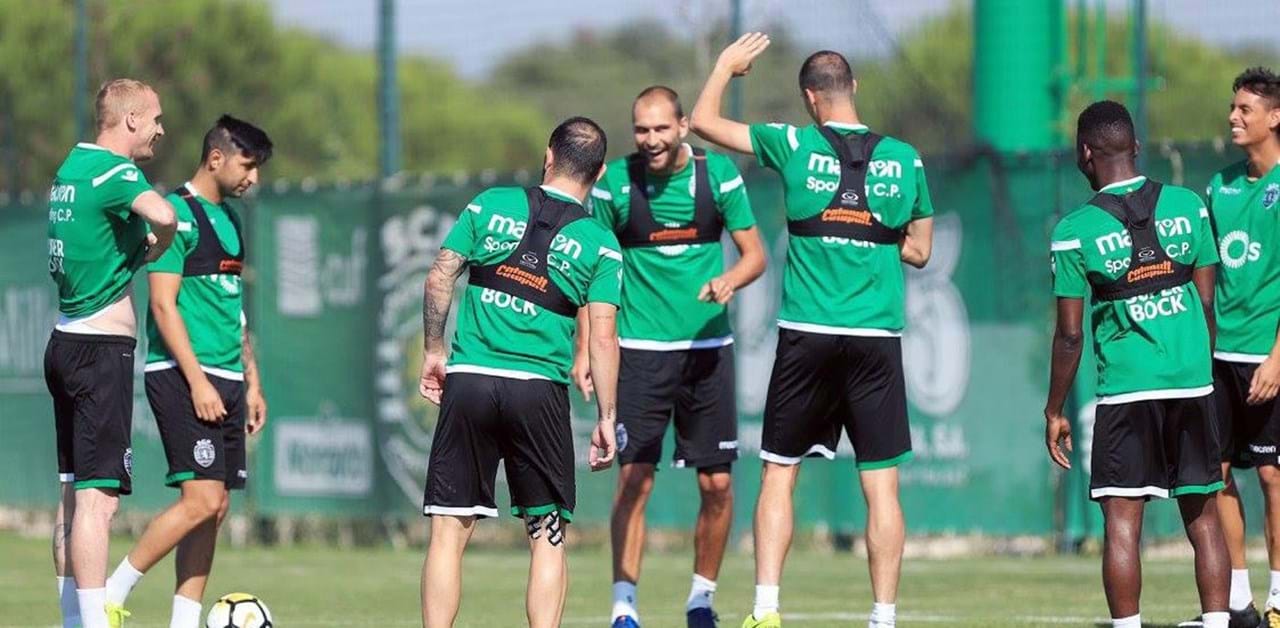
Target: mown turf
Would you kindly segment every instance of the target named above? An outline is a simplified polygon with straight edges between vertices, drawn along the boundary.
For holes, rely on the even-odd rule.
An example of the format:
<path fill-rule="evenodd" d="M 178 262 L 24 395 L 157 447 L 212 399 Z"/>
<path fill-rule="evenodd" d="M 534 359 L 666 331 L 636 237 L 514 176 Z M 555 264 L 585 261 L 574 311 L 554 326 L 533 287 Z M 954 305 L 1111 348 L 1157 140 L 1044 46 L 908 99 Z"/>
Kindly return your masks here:
<path fill-rule="evenodd" d="M 281 628 L 308 626 L 420 626 L 418 586 L 422 555 L 420 550 L 363 549 L 345 550 L 318 547 L 219 549 L 206 603 L 217 594 L 241 590 L 257 594 L 269 604 Z M 899 626 L 1093 626 L 1107 617 L 1097 557 L 1012 558 L 1011 557 L 906 561 L 899 604 Z M 784 621 L 790 626 L 864 626 L 871 599 L 865 565 L 852 554 L 796 549 L 788 562 L 781 595 Z M 0 532 L 0 626 L 54 626 L 58 621 L 55 589 L 46 542 Z M 463 606 L 458 627 L 524 626 L 523 599 L 526 556 L 520 551 L 476 548 L 466 558 Z M 640 592 L 640 608 L 645 627 L 683 626 L 683 607 L 690 580 L 688 555 L 652 554 L 645 562 Z M 1151 625 L 1170 625 L 1197 612 L 1197 604 L 1189 559 L 1150 559 L 1145 562 L 1143 618 Z M 610 603 L 609 557 L 602 547 L 571 550 L 571 581 L 565 617 L 566 626 L 607 626 Z M 753 592 L 751 557 L 731 552 L 720 577 L 716 605 L 725 628 L 736 628 L 750 608 Z M 168 627 L 173 564 L 166 559 L 139 585 L 129 601 L 133 628 Z M 127 549 L 127 540 L 114 540 L 112 566 Z M 1256 565 L 1254 584 L 1264 584 L 1265 567 Z M 506 521 L 481 525 L 519 525 Z"/>

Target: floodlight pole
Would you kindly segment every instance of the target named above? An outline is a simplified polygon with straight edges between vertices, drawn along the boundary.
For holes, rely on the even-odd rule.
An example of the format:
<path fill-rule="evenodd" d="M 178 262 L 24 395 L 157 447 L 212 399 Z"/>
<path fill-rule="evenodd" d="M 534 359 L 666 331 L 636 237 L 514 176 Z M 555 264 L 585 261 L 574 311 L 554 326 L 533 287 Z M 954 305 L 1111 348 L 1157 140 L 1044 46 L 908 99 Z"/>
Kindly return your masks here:
<path fill-rule="evenodd" d="M 378 110 L 380 137 L 379 164 L 379 178 L 390 177 L 401 170 L 401 153 L 399 107 L 399 96 L 396 64 L 397 60 L 395 37 L 395 0 L 379 0 L 378 33 L 378 63 L 379 71 Z"/>

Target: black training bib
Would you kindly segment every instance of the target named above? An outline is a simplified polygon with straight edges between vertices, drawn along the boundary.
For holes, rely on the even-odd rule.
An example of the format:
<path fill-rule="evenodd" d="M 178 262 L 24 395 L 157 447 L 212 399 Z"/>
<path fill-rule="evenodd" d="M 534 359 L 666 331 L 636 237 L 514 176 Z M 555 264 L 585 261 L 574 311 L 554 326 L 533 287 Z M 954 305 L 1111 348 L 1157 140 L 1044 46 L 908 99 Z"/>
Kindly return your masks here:
<path fill-rule="evenodd" d="M 840 180 L 835 193 L 825 210 L 804 220 L 788 220 L 788 232 L 795 236 L 828 236 L 884 244 L 898 244 L 903 236 L 905 230 L 891 228 L 882 223 L 871 211 L 866 192 L 866 181 L 870 159 L 875 147 L 884 137 L 873 133 L 842 135 L 825 126 L 818 126 L 819 131 L 837 153 L 840 164 Z"/>
<path fill-rule="evenodd" d="M 1162 290 L 1183 285 L 1191 280 L 1194 267 L 1172 260 L 1160 244 L 1154 214 L 1163 184 L 1148 179 L 1140 188 L 1124 195 L 1099 193 L 1088 203 L 1105 210 L 1123 224 L 1131 239 L 1131 254 L 1130 263 L 1125 273 L 1111 281 L 1091 283 L 1095 297 L 1103 301 L 1115 301 L 1158 292 Z"/>
<path fill-rule="evenodd" d="M 645 247 L 718 242 L 723 228 L 723 221 L 715 203 L 706 161 L 705 149 L 693 148 L 692 163 L 694 170 L 695 191 L 694 198 L 695 211 L 692 222 L 680 227 L 670 227 L 657 223 L 653 218 L 650 206 L 644 156 L 638 152 L 628 157 L 628 174 L 630 182 L 629 218 L 617 233 L 620 246 L 624 248 Z"/>

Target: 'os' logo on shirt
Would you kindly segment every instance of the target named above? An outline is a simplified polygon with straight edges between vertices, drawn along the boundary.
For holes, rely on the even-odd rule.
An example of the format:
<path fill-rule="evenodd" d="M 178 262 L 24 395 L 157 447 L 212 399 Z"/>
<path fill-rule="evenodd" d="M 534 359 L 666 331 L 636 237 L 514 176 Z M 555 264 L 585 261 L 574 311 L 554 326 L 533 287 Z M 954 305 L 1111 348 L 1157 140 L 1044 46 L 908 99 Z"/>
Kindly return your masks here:
<path fill-rule="evenodd" d="M 1225 266 L 1232 269 L 1239 269 L 1249 262 L 1257 261 L 1261 255 L 1261 243 L 1252 241 L 1249 234 L 1242 230 L 1235 230 L 1222 237 L 1219 243 L 1219 257 Z"/>

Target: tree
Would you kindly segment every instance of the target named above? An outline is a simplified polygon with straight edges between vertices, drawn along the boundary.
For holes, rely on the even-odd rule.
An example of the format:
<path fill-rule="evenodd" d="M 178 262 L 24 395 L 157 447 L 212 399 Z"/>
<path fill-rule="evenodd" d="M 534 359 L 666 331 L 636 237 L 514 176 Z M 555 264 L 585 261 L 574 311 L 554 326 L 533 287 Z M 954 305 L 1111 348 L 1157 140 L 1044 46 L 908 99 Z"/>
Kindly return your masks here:
<path fill-rule="evenodd" d="M 144 167 L 152 180 L 172 186 L 187 178 L 195 166 L 203 133 L 221 113 L 230 113 L 257 123 L 271 134 L 278 147 L 267 176 L 294 179 L 313 177 L 321 181 L 366 179 L 375 176 L 377 164 L 376 66 L 370 53 L 350 51 L 311 34 L 279 28 L 264 3 L 241 0 L 137 0 L 127 3 L 90 0 L 90 89 L 111 77 L 132 76 L 154 85 L 161 96 L 166 132 L 155 160 Z M 23 0 L 0 0 L 0 105 L 0 147 L 16 158 L 0 168 L 0 189 L 32 189 L 45 186 L 73 141 L 93 138 L 73 138 L 72 2 L 44 2 L 38 11 Z M 549 128 L 543 113 L 496 90 L 475 87 L 458 78 L 445 64 L 423 58 L 402 57 L 399 69 L 405 169 L 412 171 L 507 170 L 538 164 Z"/>

